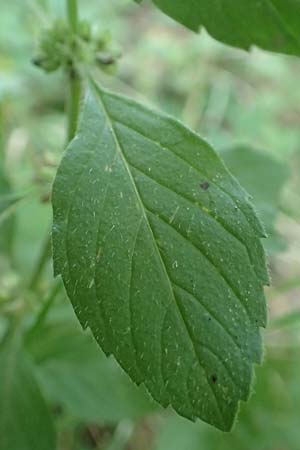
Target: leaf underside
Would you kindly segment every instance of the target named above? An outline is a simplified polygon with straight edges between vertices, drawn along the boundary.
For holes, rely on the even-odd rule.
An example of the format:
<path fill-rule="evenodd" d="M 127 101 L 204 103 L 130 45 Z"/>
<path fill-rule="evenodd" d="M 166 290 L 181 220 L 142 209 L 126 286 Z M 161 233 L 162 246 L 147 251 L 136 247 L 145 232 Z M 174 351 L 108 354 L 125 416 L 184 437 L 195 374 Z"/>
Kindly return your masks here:
<path fill-rule="evenodd" d="M 61 274 L 76 313 L 83 327 L 89 327 L 106 355 L 113 354 L 123 368 L 137 384 L 144 383 L 154 398 L 165 407 L 171 404 L 178 413 L 193 420 L 199 418 L 224 430 L 231 429 L 240 399 L 248 399 L 252 376 L 252 364 L 261 362 L 262 348 L 259 327 L 266 325 L 266 308 L 263 285 L 268 283 L 264 252 L 260 239 L 264 232 L 249 202 L 249 197 L 227 170 L 211 147 L 198 136 L 173 119 L 152 111 L 129 99 L 112 94 L 93 85 L 84 103 L 78 134 L 69 146 L 58 170 L 53 190 L 53 208 L 54 212 L 53 241 L 55 275 Z"/>
<path fill-rule="evenodd" d="M 212 37 L 226 44 L 248 50 L 252 45 L 270 51 L 300 56 L 300 4 L 299 0 L 218 0 L 152 0 L 154 4 L 166 14 L 194 31 L 198 31 L 201 27 L 205 28 Z M 134 0 L 138 3 L 142 3 L 142 0 Z"/>

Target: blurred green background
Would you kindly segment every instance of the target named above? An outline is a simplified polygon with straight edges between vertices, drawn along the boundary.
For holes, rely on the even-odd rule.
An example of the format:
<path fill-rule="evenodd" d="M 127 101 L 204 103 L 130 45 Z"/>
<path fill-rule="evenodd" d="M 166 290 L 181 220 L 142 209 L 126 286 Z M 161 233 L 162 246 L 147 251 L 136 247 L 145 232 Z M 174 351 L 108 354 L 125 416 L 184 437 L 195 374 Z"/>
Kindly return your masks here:
<path fill-rule="evenodd" d="M 225 160 L 229 168 L 251 194 L 257 210 L 269 234 L 266 241 L 272 285 L 267 291 L 270 313 L 269 328 L 264 333 L 266 345 L 264 365 L 256 369 L 256 379 L 251 400 L 241 406 L 241 413 L 231 434 L 224 434 L 201 422 L 191 423 L 168 410 L 164 410 L 151 400 L 143 388 L 136 388 L 112 359 L 106 359 L 89 334 L 81 330 L 60 283 L 54 282 L 50 263 L 33 289 L 29 289 L 41 248 L 50 229 L 51 215 L 50 194 L 52 181 L 64 147 L 66 122 L 64 110 L 66 82 L 62 73 L 46 75 L 31 64 L 41 31 L 55 19 L 65 15 L 65 5 L 63 0 L 11 0 L 1 4 L 0 29 L 0 340 L 5 334 L 11 317 L 22 315 L 22 357 L 26 358 L 49 409 L 56 429 L 59 450 L 300 450 L 300 297 L 300 59 L 273 55 L 255 49 L 249 54 L 220 45 L 203 31 L 200 36 L 193 34 L 149 6 L 139 7 L 130 0 L 99 0 L 79 1 L 81 17 L 88 19 L 101 31 L 110 30 L 114 47 L 122 52 L 116 74 L 112 77 L 97 71 L 96 77 L 105 85 L 156 107 L 177 117 L 212 143 Z M 52 303 L 51 295 L 56 296 L 50 311 L 43 306 Z"/>

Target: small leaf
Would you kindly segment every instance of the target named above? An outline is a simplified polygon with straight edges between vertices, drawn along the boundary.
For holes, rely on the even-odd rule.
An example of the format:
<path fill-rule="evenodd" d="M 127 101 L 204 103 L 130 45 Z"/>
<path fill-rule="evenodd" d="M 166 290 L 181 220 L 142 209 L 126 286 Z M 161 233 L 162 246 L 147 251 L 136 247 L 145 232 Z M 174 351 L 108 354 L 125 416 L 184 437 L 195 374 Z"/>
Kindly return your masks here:
<path fill-rule="evenodd" d="M 34 377 L 29 363 L 22 352 L 17 338 L 10 336 L 2 345 L 0 351 L 0 448 L 4 450 L 55 450 L 55 437 L 53 425 L 51 417 Z"/>
<path fill-rule="evenodd" d="M 252 363 L 261 361 L 261 340 L 259 327 L 266 325 L 266 309 L 263 287 L 268 281 L 264 253 L 260 240 L 264 233 L 245 192 L 228 172 L 212 148 L 198 136 L 173 119 L 150 110 L 126 98 L 112 94 L 94 86 L 85 100 L 78 134 L 71 143 L 58 170 L 53 191 L 54 222 L 53 230 L 54 263 L 56 275 L 61 274 L 68 293 L 82 326 L 90 328 L 105 353 L 113 355 L 137 384 L 144 383 L 154 398 L 164 406 L 171 404 L 179 414 L 194 420 L 198 417 L 224 430 L 230 430 L 237 411 L 239 399 L 248 399 L 252 375 Z"/>
<path fill-rule="evenodd" d="M 294 55 L 300 55 L 300 2 L 293 0 L 262 0 L 258 1 L 240 0 L 168 0 L 153 0 L 154 4 L 166 14 L 194 31 L 198 31 L 201 27 L 205 28 L 212 37 L 226 44 L 248 50 L 251 46 L 257 46 L 266 50 Z M 141 4 L 143 0 L 133 0 Z"/>

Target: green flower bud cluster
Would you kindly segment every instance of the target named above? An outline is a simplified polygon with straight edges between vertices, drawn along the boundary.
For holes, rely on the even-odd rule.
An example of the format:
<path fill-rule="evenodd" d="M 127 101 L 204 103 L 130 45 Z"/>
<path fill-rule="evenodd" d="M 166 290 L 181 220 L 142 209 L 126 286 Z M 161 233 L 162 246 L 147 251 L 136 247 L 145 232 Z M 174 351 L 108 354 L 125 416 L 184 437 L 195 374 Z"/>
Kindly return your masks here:
<path fill-rule="evenodd" d="M 32 62 L 34 64 L 47 72 L 51 72 L 55 71 L 61 67 L 69 71 L 80 73 L 96 65 L 107 72 L 115 69 L 117 60 L 121 55 L 117 52 L 112 50 L 110 33 L 106 32 L 105 33 L 93 32 L 90 24 L 86 21 L 81 21 L 78 28 L 78 32 L 74 34 L 65 21 L 57 20 L 50 29 L 45 30 L 42 34 L 40 40 L 37 53 Z"/>

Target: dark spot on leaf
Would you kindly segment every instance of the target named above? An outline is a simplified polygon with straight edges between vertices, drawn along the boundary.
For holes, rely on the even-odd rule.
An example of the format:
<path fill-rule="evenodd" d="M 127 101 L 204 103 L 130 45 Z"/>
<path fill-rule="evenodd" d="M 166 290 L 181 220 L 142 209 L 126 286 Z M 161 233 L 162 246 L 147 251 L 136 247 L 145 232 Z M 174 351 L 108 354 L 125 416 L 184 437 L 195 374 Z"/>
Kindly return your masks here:
<path fill-rule="evenodd" d="M 209 182 L 205 181 L 207 182 L 204 182 L 200 184 L 200 188 L 206 191 L 207 190 L 208 190 L 210 186 Z"/>
<path fill-rule="evenodd" d="M 218 375 L 214 374 L 211 376 L 211 380 L 213 384 L 216 384 L 217 380 L 217 376 Z"/>

